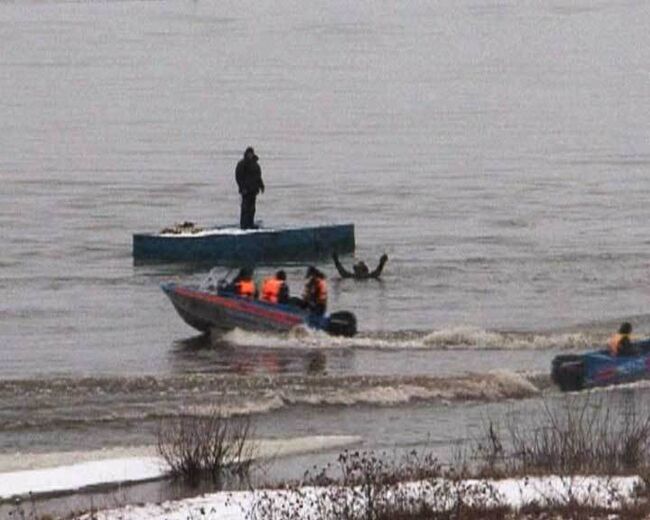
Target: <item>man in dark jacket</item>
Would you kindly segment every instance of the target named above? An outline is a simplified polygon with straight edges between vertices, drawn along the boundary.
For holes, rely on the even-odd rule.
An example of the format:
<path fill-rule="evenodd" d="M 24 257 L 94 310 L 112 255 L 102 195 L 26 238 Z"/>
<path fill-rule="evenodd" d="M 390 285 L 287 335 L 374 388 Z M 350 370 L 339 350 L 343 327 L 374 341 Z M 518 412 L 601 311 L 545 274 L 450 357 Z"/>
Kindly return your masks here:
<path fill-rule="evenodd" d="M 236 167 L 236 181 L 242 198 L 241 202 L 240 225 L 241 229 L 251 229 L 255 227 L 254 221 L 256 197 L 261 191 L 263 194 L 265 187 L 262 178 L 261 168 L 258 163 L 258 157 L 251 146 L 244 151 L 244 156 L 238 163 Z"/>

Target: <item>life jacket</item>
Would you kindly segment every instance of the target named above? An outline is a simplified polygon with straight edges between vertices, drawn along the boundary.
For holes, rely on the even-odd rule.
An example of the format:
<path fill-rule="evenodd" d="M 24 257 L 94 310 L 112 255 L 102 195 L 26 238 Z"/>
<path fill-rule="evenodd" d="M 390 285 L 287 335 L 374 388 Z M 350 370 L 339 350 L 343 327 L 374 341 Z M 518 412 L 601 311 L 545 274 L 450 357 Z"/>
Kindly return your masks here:
<path fill-rule="evenodd" d="M 618 356 L 621 346 L 625 340 L 630 341 L 630 334 L 622 334 L 618 333 L 609 338 L 608 345 L 609 351 L 612 356 Z"/>
<path fill-rule="evenodd" d="M 303 295 L 303 300 L 310 304 L 319 304 L 326 305 L 327 301 L 327 286 L 325 280 L 317 277 L 314 277 L 309 279 L 304 288 Z"/>
<path fill-rule="evenodd" d="M 255 283 L 251 280 L 241 280 L 236 283 L 236 294 L 244 297 L 253 298 L 255 294 Z"/>
<path fill-rule="evenodd" d="M 270 278 L 266 278 L 263 282 L 261 294 L 260 299 L 274 304 L 277 304 L 279 300 L 279 295 L 284 282 L 278 278 L 272 277 Z"/>

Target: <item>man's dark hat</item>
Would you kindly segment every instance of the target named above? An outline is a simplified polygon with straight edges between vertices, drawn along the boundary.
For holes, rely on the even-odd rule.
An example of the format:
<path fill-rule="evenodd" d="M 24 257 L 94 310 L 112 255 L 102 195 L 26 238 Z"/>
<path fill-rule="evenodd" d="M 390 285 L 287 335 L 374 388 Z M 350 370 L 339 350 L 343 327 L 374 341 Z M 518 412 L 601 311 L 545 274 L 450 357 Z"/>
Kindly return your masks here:
<path fill-rule="evenodd" d="M 255 153 L 253 148 L 254 147 L 251 146 L 247 147 L 244 153 L 244 155 L 248 155 L 249 153 L 253 154 Z"/>

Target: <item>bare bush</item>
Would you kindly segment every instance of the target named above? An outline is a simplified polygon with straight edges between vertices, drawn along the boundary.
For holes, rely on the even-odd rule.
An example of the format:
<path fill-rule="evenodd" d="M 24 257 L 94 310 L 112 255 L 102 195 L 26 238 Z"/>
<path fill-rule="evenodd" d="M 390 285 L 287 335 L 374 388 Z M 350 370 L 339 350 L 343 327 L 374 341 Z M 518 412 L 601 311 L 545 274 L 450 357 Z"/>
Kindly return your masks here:
<path fill-rule="evenodd" d="M 539 414 L 513 414 L 503 428 L 498 428 L 494 420 L 488 420 L 482 439 L 474 447 L 473 456 L 479 460 L 479 470 L 482 475 L 553 474 L 561 475 L 582 474 L 618 475 L 632 473 L 645 474 L 650 466 L 650 415 L 640 412 L 636 401 L 630 400 L 621 403 L 609 401 L 602 397 L 596 398 L 592 395 L 586 396 L 565 397 L 560 401 L 543 401 Z"/>
<path fill-rule="evenodd" d="M 303 481 L 291 485 L 280 495 L 276 492 L 262 493 L 248 516 L 249 520 L 295 520 L 307 518 L 322 520 L 363 520 L 468 518 L 467 514 L 473 511 L 481 512 L 481 518 L 490 518 L 502 509 L 495 493 L 488 482 L 470 482 L 457 479 L 454 474 L 447 471 L 432 454 L 421 455 L 413 451 L 396 460 L 389 457 L 384 453 L 379 455 L 373 452 L 345 451 L 338 458 L 337 465 L 327 467 L 315 474 L 306 473 Z"/>
<path fill-rule="evenodd" d="M 217 483 L 225 474 L 247 476 L 256 450 L 256 445 L 251 439 L 251 423 L 249 418 L 227 417 L 221 414 L 217 409 L 206 415 L 187 415 L 161 422 L 157 439 L 157 448 L 160 455 L 167 463 L 172 475 L 184 478 L 194 485 L 207 476 Z"/>

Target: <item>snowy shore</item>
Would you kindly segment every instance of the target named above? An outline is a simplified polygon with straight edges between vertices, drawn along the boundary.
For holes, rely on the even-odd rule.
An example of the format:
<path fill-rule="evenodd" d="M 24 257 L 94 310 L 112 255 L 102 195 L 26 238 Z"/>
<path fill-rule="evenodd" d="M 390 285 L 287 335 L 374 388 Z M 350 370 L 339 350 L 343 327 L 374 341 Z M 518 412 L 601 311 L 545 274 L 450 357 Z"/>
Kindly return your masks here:
<path fill-rule="evenodd" d="M 220 492 L 184 500 L 139 506 L 131 506 L 85 515 L 81 520 L 186 520 L 190 518 L 199 518 L 207 520 L 256 520 L 263 517 L 255 513 L 258 502 L 276 504 L 279 511 L 288 504 L 295 504 L 297 499 L 301 502 L 302 517 L 309 518 L 333 488 L 304 487 L 293 491 L 278 490 L 260 491 Z M 492 505 L 503 505 L 518 509 L 525 505 L 535 503 L 541 504 L 566 501 L 570 498 L 581 504 L 593 506 L 612 506 L 612 495 L 623 501 L 633 496 L 635 489 L 642 483 L 639 477 L 622 477 L 610 478 L 589 476 L 565 478 L 550 476 L 533 478 L 475 481 L 463 481 L 465 486 L 478 485 L 491 487 Z M 401 485 L 404 491 L 416 498 L 427 494 L 428 482 L 415 482 Z"/>
<path fill-rule="evenodd" d="M 341 492 L 353 501 L 363 500 L 357 490 L 328 487 L 300 487 L 290 490 L 267 490 L 218 492 L 187 499 L 140 505 L 128 505 L 81 516 L 85 520 L 182 520 L 201 518 L 205 520 L 256 520 L 260 518 L 258 509 L 260 505 L 280 511 L 297 503 L 304 505 L 304 518 L 333 496 L 340 498 Z M 585 476 L 567 477 L 549 476 L 496 480 L 467 480 L 453 484 L 468 489 L 488 490 L 471 495 L 480 499 L 483 505 L 510 507 L 516 509 L 529 504 L 567 503 L 568 501 L 591 506 L 611 507 L 631 499 L 644 482 L 638 477 L 607 477 Z M 0 473 L 0 497 L 6 499 L 12 496 L 78 490 L 95 485 L 122 482 L 132 482 L 163 478 L 167 471 L 166 465 L 159 457 L 138 457 L 113 458 L 86 461 L 64 466 Z M 260 443 L 260 457 L 278 456 L 341 447 L 359 442 L 356 437 L 312 437 L 292 439 L 290 443 L 283 441 L 264 441 Z M 413 482 L 401 484 L 386 493 L 396 493 L 442 507 L 448 507 L 444 500 L 440 502 L 440 493 L 435 490 L 445 486 L 448 481 L 438 479 L 424 482 Z"/>
<path fill-rule="evenodd" d="M 448 508 L 457 495 L 454 490 L 463 489 L 464 499 L 488 507 L 502 506 L 515 509 L 531 504 L 558 504 L 571 503 L 597 507 L 616 507 L 634 498 L 636 491 L 644 486 L 642 479 L 635 476 L 621 477 L 579 476 L 569 477 L 548 476 L 495 480 L 467 480 L 452 482 L 441 478 L 401 484 L 382 490 L 389 501 L 398 497 L 415 500 L 435 508 Z M 205 520 L 257 520 L 265 515 L 258 510 L 286 511 L 299 503 L 305 519 L 318 508 L 319 513 L 332 497 L 354 503 L 363 509 L 365 497 L 358 488 L 322 487 L 305 486 L 284 490 L 265 490 L 218 492 L 187 499 L 137 505 L 127 505 L 78 517 L 87 520 L 186 520 L 190 518 L 201 518 Z M 141 482 L 164 478 L 169 471 L 165 462 L 149 447 L 70 454 L 69 464 L 0 472 L 0 500 L 7 500 L 13 497 L 36 497 L 40 494 L 75 493 L 93 486 L 112 484 Z M 359 443 L 361 438 L 350 436 L 315 436 L 280 440 L 257 440 L 257 459 L 263 459 L 338 449 Z M 47 459 L 51 465 L 53 458 L 51 454 Z M 23 457 L 33 465 L 35 461 Z M 115 454 L 132 455 L 119 457 Z"/>

